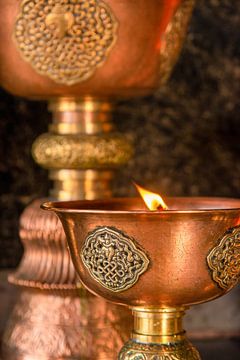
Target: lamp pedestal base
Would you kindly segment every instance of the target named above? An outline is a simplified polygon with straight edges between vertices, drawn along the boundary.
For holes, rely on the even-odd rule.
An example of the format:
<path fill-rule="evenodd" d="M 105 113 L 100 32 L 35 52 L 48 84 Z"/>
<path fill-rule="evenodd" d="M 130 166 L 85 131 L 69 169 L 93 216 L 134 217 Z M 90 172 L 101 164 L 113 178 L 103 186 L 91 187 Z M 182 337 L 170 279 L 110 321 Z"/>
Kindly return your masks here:
<path fill-rule="evenodd" d="M 182 319 L 185 312 L 185 308 L 158 308 L 154 307 L 150 308 L 139 308 L 137 307 L 132 309 L 134 317 L 134 329 L 132 335 L 132 339 L 125 344 L 119 354 L 119 360 L 201 360 L 199 353 L 187 339 L 185 335 L 185 332 L 182 327 Z"/>

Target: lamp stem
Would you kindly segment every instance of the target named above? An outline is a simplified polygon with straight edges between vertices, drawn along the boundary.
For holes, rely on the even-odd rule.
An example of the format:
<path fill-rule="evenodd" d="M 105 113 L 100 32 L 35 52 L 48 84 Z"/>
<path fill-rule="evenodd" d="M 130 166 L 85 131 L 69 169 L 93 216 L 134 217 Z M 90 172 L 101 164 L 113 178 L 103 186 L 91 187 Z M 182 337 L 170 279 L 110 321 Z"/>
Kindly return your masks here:
<path fill-rule="evenodd" d="M 132 309 L 134 317 L 134 328 L 132 334 L 132 339 L 125 344 L 119 354 L 119 360 L 137 360 L 139 359 L 150 360 L 154 359 L 159 360 L 201 360 L 199 353 L 186 337 L 182 324 L 182 320 L 186 309 L 185 307 L 172 308 L 144 307 L 134 307 Z"/>
<path fill-rule="evenodd" d="M 134 341 L 146 343 L 167 343 L 175 341 L 180 341 L 184 339 L 185 335 L 185 331 L 183 330 L 182 319 L 185 313 L 185 308 L 178 308 L 174 309 L 170 308 L 161 309 L 157 308 L 139 308 L 137 307 L 132 309 L 134 317 L 134 329 L 132 334 L 132 338 Z"/>

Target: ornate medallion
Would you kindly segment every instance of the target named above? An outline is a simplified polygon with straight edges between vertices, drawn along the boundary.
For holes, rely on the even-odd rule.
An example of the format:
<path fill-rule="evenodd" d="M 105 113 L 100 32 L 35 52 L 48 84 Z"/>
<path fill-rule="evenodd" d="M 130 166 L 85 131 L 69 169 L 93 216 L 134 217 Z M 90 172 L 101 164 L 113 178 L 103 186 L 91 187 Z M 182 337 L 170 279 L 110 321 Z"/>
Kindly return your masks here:
<path fill-rule="evenodd" d="M 21 7 L 21 12 L 16 21 L 14 31 L 14 36 L 17 46 L 25 60 L 31 64 L 35 71 L 42 75 L 47 76 L 57 83 L 68 85 L 73 85 L 88 79 L 105 61 L 110 50 L 116 40 L 117 34 L 117 23 L 109 7 L 103 1 L 97 0 L 23 0 Z"/>
<path fill-rule="evenodd" d="M 81 252 L 81 257 L 84 264 L 92 277 L 104 287 L 111 291 L 118 292 L 123 291 L 133 286 L 138 280 L 140 275 L 144 273 L 147 269 L 149 264 L 149 260 L 145 253 L 136 246 L 132 239 L 115 228 L 105 227 L 97 227 L 87 238 Z"/>
<path fill-rule="evenodd" d="M 220 242 L 219 245 L 212 249 L 210 253 L 207 258 L 208 265 L 211 270 L 213 279 L 222 289 L 226 290 L 230 289 L 236 285 L 239 280 L 240 276 L 240 226 L 239 226 L 232 229 L 226 233 Z"/>

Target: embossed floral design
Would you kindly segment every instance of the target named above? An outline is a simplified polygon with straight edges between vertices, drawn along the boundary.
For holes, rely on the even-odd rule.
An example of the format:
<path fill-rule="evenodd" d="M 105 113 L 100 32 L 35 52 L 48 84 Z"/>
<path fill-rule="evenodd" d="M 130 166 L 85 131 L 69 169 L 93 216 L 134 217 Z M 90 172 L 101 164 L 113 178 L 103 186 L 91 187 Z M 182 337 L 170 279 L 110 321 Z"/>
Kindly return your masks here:
<path fill-rule="evenodd" d="M 240 226 L 232 229 L 226 233 L 220 242 L 219 245 L 212 249 L 210 253 L 207 258 L 208 265 L 212 271 L 212 277 L 215 282 L 222 288 L 226 290 L 230 289 L 236 285 L 239 280 L 240 276 Z"/>
<path fill-rule="evenodd" d="M 102 0 L 22 0 L 21 12 L 16 21 L 14 32 L 14 37 L 18 47 L 24 59 L 31 64 L 38 73 L 49 77 L 56 82 L 67 85 L 72 85 L 87 79 L 95 72 L 96 68 L 103 64 L 116 39 L 117 22 L 114 17 L 110 9 Z"/>
<path fill-rule="evenodd" d="M 147 270 L 149 263 L 147 256 L 141 250 L 136 247 L 132 239 L 122 233 L 119 230 L 107 227 L 100 227 L 90 233 L 85 242 L 81 252 L 81 258 L 93 278 L 106 288 L 112 291 L 117 292 L 123 291 L 134 285 L 137 282 L 140 275 Z"/>

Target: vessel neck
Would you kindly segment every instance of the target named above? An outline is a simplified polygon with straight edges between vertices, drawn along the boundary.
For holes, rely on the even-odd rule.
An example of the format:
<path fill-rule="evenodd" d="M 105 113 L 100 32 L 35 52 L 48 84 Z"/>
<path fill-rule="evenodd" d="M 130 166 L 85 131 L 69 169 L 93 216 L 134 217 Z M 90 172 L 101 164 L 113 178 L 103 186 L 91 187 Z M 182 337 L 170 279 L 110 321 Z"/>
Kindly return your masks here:
<path fill-rule="evenodd" d="M 60 98 L 49 103 L 49 109 L 53 115 L 53 123 L 49 127 L 50 132 L 61 134 L 84 134 L 91 135 L 113 131 L 112 114 L 112 106 L 109 102 L 99 101 L 88 98 L 84 99 Z"/>

